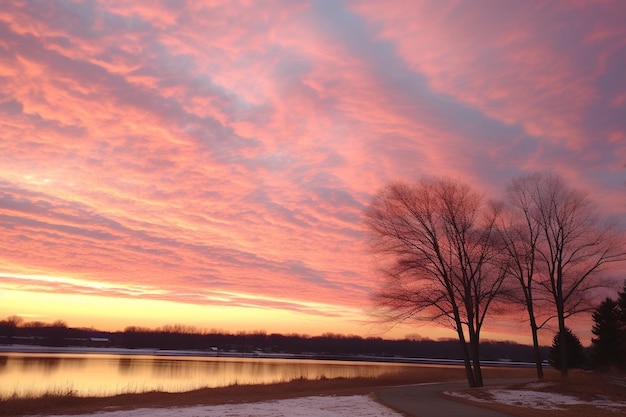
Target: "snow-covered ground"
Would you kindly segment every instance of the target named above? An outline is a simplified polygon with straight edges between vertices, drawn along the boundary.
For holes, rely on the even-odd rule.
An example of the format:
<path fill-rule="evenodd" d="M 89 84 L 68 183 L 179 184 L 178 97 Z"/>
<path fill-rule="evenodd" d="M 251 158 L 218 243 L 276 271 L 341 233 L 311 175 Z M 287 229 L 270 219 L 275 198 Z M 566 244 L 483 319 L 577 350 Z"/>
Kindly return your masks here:
<path fill-rule="evenodd" d="M 574 396 L 564 394 L 538 391 L 550 383 L 537 383 L 533 385 L 530 384 L 526 387 L 531 389 L 518 390 L 504 389 L 491 389 L 485 390 L 489 395 L 490 399 L 480 398 L 475 396 L 470 392 L 445 392 L 445 394 L 478 402 L 498 403 L 508 405 L 524 408 L 542 410 L 567 410 L 566 406 L 589 405 L 603 410 L 612 411 L 619 410 L 626 407 L 626 401 L 597 400 L 587 401 Z"/>
<path fill-rule="evenodd" d="M 313 416 L 318 417 L 402 417 L 402 415 L 376 402 L 368 396 L 355 395 L 353 396 L 314 396 L 291 399 L 269 401 L 253 403 L 167 408 L 156 409 L 152 408 L 146 408 L 133 410 L 102 412 L 94 414 L 88 414 L 73 417 L 168 417 L 174 415 L 181 417 L 219 417 L 223 416 L 238 417 L 305 417 Z"/>

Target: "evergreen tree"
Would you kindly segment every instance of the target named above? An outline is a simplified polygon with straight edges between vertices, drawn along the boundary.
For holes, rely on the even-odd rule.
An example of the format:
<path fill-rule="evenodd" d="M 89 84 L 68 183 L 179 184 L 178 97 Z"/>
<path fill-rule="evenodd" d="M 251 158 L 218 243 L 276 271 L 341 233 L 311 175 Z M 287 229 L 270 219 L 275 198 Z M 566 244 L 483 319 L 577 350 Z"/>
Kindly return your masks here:
<path fill-rule="evenodd" d="M 626 280 L 622 291 L 618 293 L 617 305 L 618 311 L 619 335 L 620 336 L 617 342 L 618 344 L 618 350 L 620 351 L 621 355 L 620 359 L 617 365 L 621 370 L 626 370 Z"/>
<path fill-rule="evenodd" d="M 617 302 L 619 313 L 619 320 L 622 324 L 622 326 L 626 325 L 626 281 L 625 279 L 624 284 L 622 291 L 618 292 L 618 297 Z"/>
<path fill-rule="evenodd" d="M 597 368 L 609 368 L 615 366 L 619 366 L 623 355 L 621 347 L 623 343 L 623 329 L 621 329 L 620 316 L 620 309 L 617 301 L 607 297 L 594 312 L 592 316 L 594 323 L 592 328 L 592 332 L 596 337 L 592 338 L 593 352 L 593 365 Z"/>
<path fill-rule="evenodd" d="M 581 368 L 586 361 L 586 356 L 584 352 L 584 349 L 579 339 L 567 326 L 564 330 L 565 339 L 564 343 L 567 351 L 568 368 Z M 561 342 L 560 334 L 558 331 L 554 336 L 552 345 L 549 354 L 549 363 L 555 368 L 561 371 Z"/>

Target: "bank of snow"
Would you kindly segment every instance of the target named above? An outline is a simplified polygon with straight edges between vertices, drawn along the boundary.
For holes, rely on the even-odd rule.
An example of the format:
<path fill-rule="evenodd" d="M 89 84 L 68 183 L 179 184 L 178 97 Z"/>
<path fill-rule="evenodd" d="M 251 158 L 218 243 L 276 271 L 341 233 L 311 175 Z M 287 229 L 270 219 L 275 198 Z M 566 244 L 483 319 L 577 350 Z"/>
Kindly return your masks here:
<path fill-rule="evenodd" d="M 181 417 L 219 417 L 223 416 L 236 417 L 250 416 L 259 417 L 351 417 L 355 416 L 366 417 L 402 417 L 402 415 L 376 402 L 368 396 L 356 395 L 352 396 L 314 396 L 291 399 L 269 401 L 253 403 L 167 408 L 146 408 L 131 410 L 102 412 L 75 416 L 73 417 L 168 417 L 174 415 Z"/>

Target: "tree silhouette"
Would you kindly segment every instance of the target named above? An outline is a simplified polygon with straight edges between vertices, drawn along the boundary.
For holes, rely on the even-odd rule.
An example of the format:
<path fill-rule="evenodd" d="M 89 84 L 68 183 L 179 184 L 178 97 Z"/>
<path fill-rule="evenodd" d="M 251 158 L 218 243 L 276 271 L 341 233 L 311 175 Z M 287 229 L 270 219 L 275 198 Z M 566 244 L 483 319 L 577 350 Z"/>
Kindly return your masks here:
<path fill-rule="evenodd" d="M 544 314 L 550 301 L 545 295 L 540 293 L 539 282 L 540 276 L 538 272 L 538 247 L 541 235 L 541 224 L 537 219 L 533 207 L 535 203 L 535 186 L 536 180 L 534 176 L 515 178 L 506 189 L 505 209 L 500 219 L 498 231 L 500 238 L 504 244 L 503 263 L 507 268 L 507 274 L 515 281 L 507 289 L 507 296 L 511 301 L 524 307 L 528 315 L 535 357 L 535 365 L 538 379 L 543 378 L 542 358 L 539 343 L 538 330 L 544 326 L 551 316 Z M 542 320 L 537 318 L 544 312 Z"/>
<path fill-rule="evenodd" d="M 597 307 L 592 316 L 594 323 L 592 331 L 596 337 L 592 339 L 593 347 L 593 361 L 594 367 L 602 369 L 614 367 L 621 369 L 626 369 L 626 280 L 623 288 L 618 294 L 617 300 L 607 298 Z"/>
<path fill-rule="evenodd" d="M 389 184 L 376 194 L 366 212 L 366 221 L 371 233 L 373 252 L 378 256 L 381 274 L 384 278 L 379 290 L 372 296 L 382 320 L 393 323 L 413 319 L 441 322 L 455 330 L 462 350 L 468 382 L 471 387 L 483 385 L 480 363 L 480 333 L 489 308 L 498 294 L 504 278 L 504 272 L 497 260 L 499 251 L 496 229 L 498 206 L 486 203 L 480 195 L 465 184 L 445 179 L 426 179 L 412 184 L 398 182 Z"/>
<path fill-rule="evenodd" d="M 549 354 L 549 363 L 556 369 L 561 370 L 563 365 L 561 361 L 562 356 L 561 353 L 563 344 L 566 348 L 568 361 L 567 366 L 570 368 L 582 368 L 586 361 L 586 356 L 584 352 L 584 349 L 579 339 L 570 329 L 566 327 L 564 332 L 559 331 L 554 336 L 552 345 Z"/>
<path fill-rule="evenodd" d="M 599 279 L 599 273 L 609 264 L 626 260 L 626 254 L 622 237 L 610 223 L 604 222 L 600 218 L 594 205 L 584 192 L 568 186 L 560 176 L 548 173 L 536 173 L 516 180 L 524 183 L 527 196 L 524 208 L 527 212 L 527 218 L 538 232 L 534 250 L 535 266 L 540 275 L 536 281 L 544 293 L 550 296 L 558 323 L 559 332 L 564 335 L 566 331 L 565 319 L 590 308 L 587 295 L 590 291 L 602 284 Z M 560 343 L 561 355 L 559 362 L 562 375 L 567 375 L 568 367 L 568 337 L 563 336 Z"/>
<path fill-rule="evenodd" d="M 620 322 L 620 329 L 624 335 L 623 343 L 624 343 L 623 349 L 626 349 L 626 281 L 624 281 L 623 289 L 618 293 L 617 303 L 618 307 L 618 318 Z"/>
<path fill-rule="evenodd" d="M 8 317 L 4 320 L 0 321 L 0 336 L 6 337 L 8 343 L 11 343 L 16 333 L 18 326 L 24 321 L 21 317 L 14 315 Z"/>
<path fill-rule="evenodd" d="M 607 297 L 592 314 L 594 324 L 592 328 L 592 333 L 596 336 L 592 338 L 593 352 L 593 365 L 597 368 L 609 368 L 615 366 L 619 366 L 622 360 L 624 336 L 622 327 L 623 323 L 620 320 L 620 313 L 617 301 Z"/>

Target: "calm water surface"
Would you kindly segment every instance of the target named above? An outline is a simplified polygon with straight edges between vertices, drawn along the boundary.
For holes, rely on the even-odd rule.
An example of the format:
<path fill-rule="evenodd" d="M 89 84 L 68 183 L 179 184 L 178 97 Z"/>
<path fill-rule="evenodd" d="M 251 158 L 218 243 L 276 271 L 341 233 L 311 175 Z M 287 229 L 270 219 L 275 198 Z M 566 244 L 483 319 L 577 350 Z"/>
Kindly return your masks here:
<path fill-rule="evenodd" d="M 129 392 L 141 392 L 155 390 L 174 392 L 186 391 L 204 387 L 217 387 L 235 384 L 252 384 L 281 382 L 299 378 L 316 379 L 323 377 L 334 378 L 374 377 L 413 368 L 418 365 L 360 362 L 278 359 L 207 357 L 144 356 L 97 354 L 46 354 L 2 353 L 0 357 L 0 398 L 16 394 L 20 396 L 35 395 L 51 391 L 71 391 L 80 396 L 106 396 Z"/>

